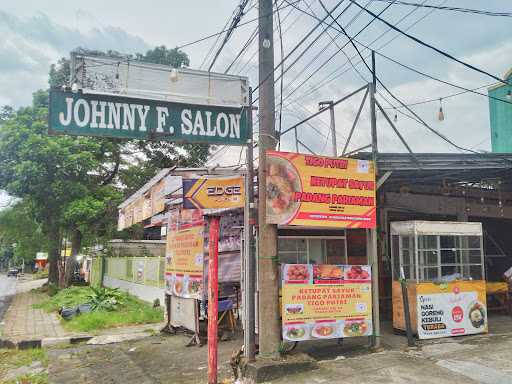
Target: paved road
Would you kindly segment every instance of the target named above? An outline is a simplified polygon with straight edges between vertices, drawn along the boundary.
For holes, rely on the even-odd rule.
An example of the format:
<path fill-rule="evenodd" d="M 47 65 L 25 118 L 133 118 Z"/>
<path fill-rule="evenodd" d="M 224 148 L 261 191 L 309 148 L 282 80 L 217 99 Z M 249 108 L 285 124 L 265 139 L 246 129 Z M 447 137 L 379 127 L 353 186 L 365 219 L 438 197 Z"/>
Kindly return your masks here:
<path fill-rule="evenodd" d="M 16 287 L 17 279 L 10 277 L 9 278 L 4 274 L 0 274 L 0 322 L 2 321 L 4 314 L 8 307 L 10 301 L 16 292 Z"/>

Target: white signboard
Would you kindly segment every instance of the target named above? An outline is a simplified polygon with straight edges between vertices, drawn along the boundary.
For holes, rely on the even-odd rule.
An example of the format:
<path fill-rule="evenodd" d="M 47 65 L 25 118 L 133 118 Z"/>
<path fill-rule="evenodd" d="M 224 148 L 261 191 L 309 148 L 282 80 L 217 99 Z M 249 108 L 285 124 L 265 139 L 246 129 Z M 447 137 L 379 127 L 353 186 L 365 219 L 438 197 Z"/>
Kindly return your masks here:
<path fill-rule="evenodd" d="M 198 333 L 197 322 L 197 303 L 195 299 L 184 298 L 175 296 L 170 296 L 170 303 L 171 308 L 170 315 L 170 324 L 174 327 L 183 327 L 193 332 Z"/>
<path fill-rule="evenodd" d="M 487 313 L 485 299 L 481 298 L 478 290 L 467 291 L 456 287 L 443 290 L 444 292 L 436 293 L 426 287 L 425 292 L 421 292 L 423 286 L 418 284 L 417 305 L 418 333 L 419 339 L 426 339 L 483 333 L 487 331 Z"/>

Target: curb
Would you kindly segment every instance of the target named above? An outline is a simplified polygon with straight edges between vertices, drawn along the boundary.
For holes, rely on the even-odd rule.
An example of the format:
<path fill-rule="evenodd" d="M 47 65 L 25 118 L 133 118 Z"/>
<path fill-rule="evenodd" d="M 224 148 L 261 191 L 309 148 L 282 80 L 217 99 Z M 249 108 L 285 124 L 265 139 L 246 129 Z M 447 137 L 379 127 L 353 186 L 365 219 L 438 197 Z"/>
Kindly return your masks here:
<path fill-rule="evenodd" d="M 0 339 L 0 348 L 25 350 L 28 349 L 40 348 L 54 345 L 63 344 L 67 344 L 71 345 L 90 340 L 95 336 L 76 336 L 74 337 L 68 337 L 46 338 L 41 339 L 21 340 L 15 341 L 7 339 Z"/>

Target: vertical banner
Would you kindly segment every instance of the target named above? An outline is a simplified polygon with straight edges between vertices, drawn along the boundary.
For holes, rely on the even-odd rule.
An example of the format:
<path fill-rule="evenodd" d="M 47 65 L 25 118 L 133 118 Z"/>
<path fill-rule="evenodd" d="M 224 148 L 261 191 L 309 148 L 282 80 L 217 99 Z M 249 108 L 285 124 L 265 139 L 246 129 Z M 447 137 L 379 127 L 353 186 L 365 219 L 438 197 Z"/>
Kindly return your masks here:
<path fill-rule="evenodd" d="M 165 179 L 162 179 L 151 188 L 152 213 L 154 215 L 161 212 L 165 209 L 165 196 L 164 192 L 165 188 Z"/>
<path fill-rule="evenodd" d="M 204 222 L 192 219 L 199 217 L 202 218 L 200 214 L 188 215 L 186 214 L 176 222 L 176 212 L 172 212 L 169 219 L 166 247 L 166 287 L 167 293 L 180 297 L 187 298 L 201 298 L 203 287 L 204 237 L 203 238 L 204 226 Z"/>
<path fill-rule="evenodd" d="M 147 193 L 143 196 L 142 218 L 144 220 L 145 220 L 153 216 L 152 207 L 151 192 Z"/>
<path fill-rule="evenodd" d="M 418 334 L 420 339 L 427 339 L 471 334 L 486 333 L 487 329 L 486 286 L 485 281 L 456 281 L 442 284 L 426 283 L 417 283 L 416 288 L 417 300 Z"/>
<path fill-rule="evenodd" d="M 221 177 L 203 176 L 199 178 L 183 179 L 183 207 L 186 209 L 210 209 L 233 208 L 243 208 L 245 203 L 245 183 L 243 177 Z"/>
<path fill-rule="evenodd" d="M 282 269 L 282 335 L 284 340 L 291 341 L 317 340 L 361 336 L 368 336 L 372 334 L 371 269 L 366 265 L 322 265 L 300 264 L 283 264 Z"/>
<path fill-rule="evenodd" d="M 272 224 L 306 226 L 345 228 L 376 228 L 375 165 L 370 161 L 347 158 L 334 158 L 275 151 L 267 151 L 266 206 L 266 214 L 267 222 Z"/>

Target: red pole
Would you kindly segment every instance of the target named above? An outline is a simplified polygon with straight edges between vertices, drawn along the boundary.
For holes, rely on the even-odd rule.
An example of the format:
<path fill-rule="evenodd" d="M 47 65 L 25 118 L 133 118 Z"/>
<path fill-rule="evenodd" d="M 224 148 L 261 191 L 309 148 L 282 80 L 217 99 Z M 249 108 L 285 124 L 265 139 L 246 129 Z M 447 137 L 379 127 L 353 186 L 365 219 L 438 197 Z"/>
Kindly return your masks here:
<path fill-rule="evenodd" d="M 208 384 L 217 384 L 217 349 L 218 339 L 217 341 L 218 321 L 218 252 L 219 230 L 220 216 L 211 216 L 209 219 L 209 249 L 208 282 Z"/>

